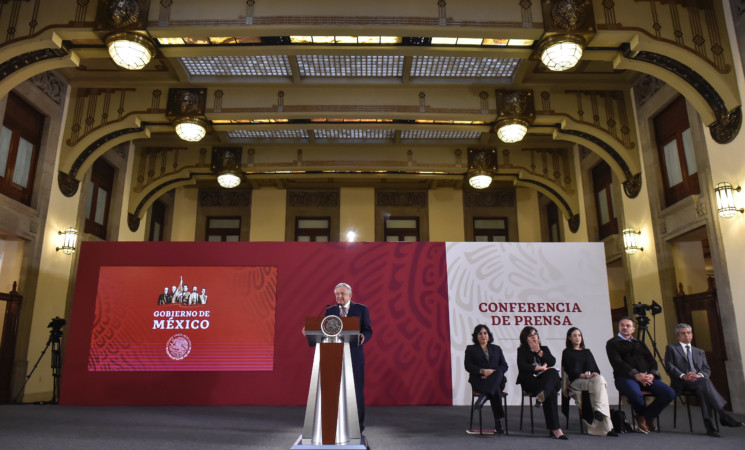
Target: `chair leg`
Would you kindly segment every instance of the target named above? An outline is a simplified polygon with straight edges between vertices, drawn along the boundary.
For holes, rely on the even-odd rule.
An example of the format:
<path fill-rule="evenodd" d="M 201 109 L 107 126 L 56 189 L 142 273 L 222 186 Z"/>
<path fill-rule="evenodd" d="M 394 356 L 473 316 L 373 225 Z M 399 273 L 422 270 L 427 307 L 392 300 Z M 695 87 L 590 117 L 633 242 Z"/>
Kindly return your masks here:
<path fill-rule="evenodd" d="M 520 414 L 520 426 L 519 428 L 521 432 L 523 428 L 523 415 L 524 403 L 525 395 L 522 395 L 521 401 Z"/>
<path fill-rule="evenodd" d="M 687 412 L 689 423 L 689 428 L 691 433 L 693 432 L 691 416 L 690 407 L 690 398 L 687 398 L 686 400 L 686 404 Z"/>
<path fill-rule="evenodd" d="M 531 434 L 535 433 L 534 432 L 534 427 L 533 408 L 533 398 L 531 395 L 529 398 L 530 405 L 530 409 L 531 427 Z"/>
<path fill-rule="evenodd" d="M 482 415 L 482 410 L 479 410 L 479 434 L 482 435 L 483 435 Z"/>
<path fill-rule="evenodd" d="M 509 435 L 508 418 L 507 403 L 507 399 L 504 395 L 503 398 L 503 402 L 504 422 L 504 427 L 505 435 Z"/>
<path fill-rule="evenodd" d="M 677 394 L 674 398 L 674 428 L 677 428 L 677 402 L 678 396 Z"/>
<path fill-rule="evenodd" d="M 469 431 L 473 429 L 473 423 L 474 405 L 474 398 L 472 395 L 471 407 L 470 414 L 469 427 Z"/>
<path fill-rule="evenodd" d="M 580 434 L 583 434 L 584 432 L 583 428 L 583 423 L 582 414 L 578 406 L 578 418 L 580 426 Z M 568 420 L 567 422 L 567 429 L 569 429 L 568 424 Z M 568 415 L 567 418 L 568 419 Z"/>

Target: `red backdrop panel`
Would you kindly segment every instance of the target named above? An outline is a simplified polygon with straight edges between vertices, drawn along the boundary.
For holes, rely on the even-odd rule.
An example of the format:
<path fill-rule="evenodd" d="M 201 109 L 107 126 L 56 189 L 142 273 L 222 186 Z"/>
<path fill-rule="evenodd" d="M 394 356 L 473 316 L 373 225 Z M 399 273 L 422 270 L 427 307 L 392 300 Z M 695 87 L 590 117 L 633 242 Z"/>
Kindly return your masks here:
<path fill-rule="evenodd" d="M 93 371 L 224 370 L 273 370 L 273 360 L 277 271 L 275 267 L 213 267 L 195 266 L 163 267 L 143 266 L 135 267 L 105 266 L 100 268 L 88 368 Z M 182 288 L 204 290 L 208 297 L 205 304 L 173 303 L 158 305 L 158 299 L 164 288 L 169 291 Z"/>
<path fill-rule="evenodd" d="M 341 281 L 353 286 L 353 300 L 369 307 L 374 337 L 365 346 L 366 370 L 365 394 L 367 405 L 425 405 L 448 404 L 452 403 L 445 243 L 115 243 L 101 242 L 82 244 L 71 316 L 65 331 L 60 403 L 95 405 L 120 404 L 224 405 L 231 404 L 273 405 L 302 405 L 306 402 L 313 352 L 301 332 L 305 317 L 322 315 L 326 305 L 334 304 L 333 287 Z M 210 295 L 206 308 L 214 308 L 218 287 L 230 277 L 229 271 L 247 267 L 276 268 L 276 302 L 273 310 L 265 308 L 257 314 L 274 314 L 274 329 L 270 331 L 271 318 L 251 318 L 236 303 L 229 322 L 237 346 L 261 336 L 274 346 L 273 370 L 218 370 L 214 367 L 176 372 L 164 370 L 91 371 L 88 365 L 93 336 L 106 335 L 108 325 L 96 322 L 96 302 L 101 275 L 112 269 L 135 268 L 139 266 L 152 273 L 162 271 L 188 272 L 200 282 L 183 281 L 205 287 Z M 175 284 L 159 277 L 154 288 L 142 293 L 151 315 L 157 308 L 157 297 L 165 285 Z M 144 285 L 144 277 L 134 283 Z M 236 297 L 232 302 L 247 301 Z"/>

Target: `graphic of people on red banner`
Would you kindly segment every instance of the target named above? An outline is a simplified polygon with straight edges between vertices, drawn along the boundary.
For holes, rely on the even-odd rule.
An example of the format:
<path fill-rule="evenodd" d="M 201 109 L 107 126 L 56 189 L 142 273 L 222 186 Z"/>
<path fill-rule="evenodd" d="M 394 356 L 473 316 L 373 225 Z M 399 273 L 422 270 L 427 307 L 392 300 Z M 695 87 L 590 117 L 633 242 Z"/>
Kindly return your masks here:
<path fill-rule="evenodd" d="M 168 286 L 164 287 L 164 292 L 158 296 L 158 305 L 171 304 L 175 304 L 175 303 L 187 306 L 206 304 L 208 295 L 206 293 L 206 288 L 201 288 L 201 295 L 198 286 L 193 286 L 191 293 L 189 290 L 189 286 L 183 283 L 183 275 L 180 279 L 178 286 L 173 285 L 169 293 Z"/>

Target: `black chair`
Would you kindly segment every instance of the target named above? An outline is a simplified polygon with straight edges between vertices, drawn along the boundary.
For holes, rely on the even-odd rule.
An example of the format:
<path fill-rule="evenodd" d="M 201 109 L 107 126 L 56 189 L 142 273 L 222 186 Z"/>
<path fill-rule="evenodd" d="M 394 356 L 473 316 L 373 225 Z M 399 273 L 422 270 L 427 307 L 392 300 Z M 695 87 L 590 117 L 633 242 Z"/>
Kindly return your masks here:
<path fill-rule="evenodd" d="M 689 424 L 689 428 L 691 433 L 693 432 L 691 415 L 690 408 L 690 403 L 691 397 L 697 397 L 695 390 L 689 389 L 684 389 L 677 393 L 674 399 L 674 428 L 677 428 L 677 407 L 678 399 L 679 397 L 682 404 L 686 405 Z M 712 408 L 713 414 L 712 421 L 718 432 L 719 430 L 719 424 L 718 415 L 716 410 Z M 702 420 L 703 418 L 703 409 L 702 411 Z"/>
<path fill-rule="evenodd" d="M 477 434 L 473 427 L 474 406 L 477 398 L 481 395 L 480 393 L 472 390 L 472 394 L 470 414 L 469 427 L 467 431 L 468 434 Z M 505 414 L 504 419 L 504 430 L 506 436 L 508 433 L 508 429 L 507 398 L 508 394 L 506 392 L 502 392 L 503 409 Z M 478 410 L 479 418 L 479 427 L 478 434 L 483 436 L 484 432 L 482 422 L 482 410 Z M 495 434 L 495 432 L 490 432 L 490 431 L 486 434 Z"/>
<path fill-rule="evenodd" d="M 642 393 L 645 401 L 649 398 L 653 398 L 656 396 L 649 391 L 644 391 L 643 389 Z M 619 397 L 618 410 L 622 412 L 622 400 L 625 396 L 619 392 Z M 630 416 L 632 419 L 633 423 L 636 423 L 636 416 L 634 413 L 633 408 L 629 403 L 630 411 Z M 656 429 L 659 433 L 661 430 L 660 421 L 658 415 L 656 422 Z"/>
<path fill-rule="evenodd" d="M 579 407 L 579 404 L 576 399 L 575 395 L 581 395 L 581 392 L 576 391 L 572 392 L 569 387 L 569 381 L 562 368 L 561 378 L 562 376 L 562 402 L 566 401 L 568 402 L 567 406 L 569 406 L 569 402 L 573 400 L 577 406 L 579 422 L 580 426 L 580 434 L 584 434 L 584 429 L 582 417 L 582 413 Z M 569 414 L 567 410 L 566 419 L 566 429 L 569 430 Z"/>
<path fill-rule="evenodd" d="M 533 400 L 535 396 L 523 390 L 522 389 L 522 394 L 520 412 L 520 431 L 522 431 L 523 423 L 523 412 L 525 396 L 529 398 L 530 409 L 531 429 L 531 435 L 534 431 L 534 427 L 533 404 Z M 535 406 L 540 408 L 540 403 L 536 403 Z"/>

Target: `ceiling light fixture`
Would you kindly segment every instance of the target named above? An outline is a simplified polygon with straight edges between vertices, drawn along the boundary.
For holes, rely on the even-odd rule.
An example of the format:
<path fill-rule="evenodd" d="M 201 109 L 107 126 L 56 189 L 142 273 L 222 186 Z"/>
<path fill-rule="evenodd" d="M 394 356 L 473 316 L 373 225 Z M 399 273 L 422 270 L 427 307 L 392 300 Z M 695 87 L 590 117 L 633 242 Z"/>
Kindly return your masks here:
<path fill-rule="evenodd" d="M 513 143 L 521 141 L 527 133 L 528 128 L 528 124 L 526 121 L 519 119 L 508 119 L 497 124 L 497 135 L 502 142 L 509 143 Z"/>
<path fill-rule="evenodd" d="M 540 55 L 540 59 L 547 68 L 552 71 L 564 71 L 573 68 L 578 63 L 582 56 L 584 48 L 586 45 L 585 39 L 579 35 L 569 34 L 567 35 L 558 35 L 550 37 L 543 42 L 543 49 Z"/>
<path fill-rule="evenodd" d="M 106 44 L 110 55 L 113 61 L 120 67 L 130 70 L 139 70 L 145 67 L 151 60 L 155 53 L 155 46 L 149 38 L 137 33 L 131 32 L 121 32 L 109 35 L 106 39 Z"/>
<path fill-rule="evenodd" d="M 241 184 L 241 180 L 240 175 L 235 172 L 231 170 L 229 170 L 219 174 L 217 178 L 218 183 L 221 187 L 230 189 L 236 187 Z"/>
<path fill-rule="evenodd" d="M 533 122 L 535 118 L 535 108 L 532 90 L 528 89 L 520 90 L 498 89 L 495 91 L 496 97 L 497 117 L 495 123 L 494 129 L 500 140 L 506 143 L 513 143 L 521 141 L 527 133 L 529 127 Z"/>
<path fill-rule="evenodd" d="M 190 142 L 199 142 L 206 134 L 207 121 L 204 118 L 188 116 L 179 118 L 174 121 L 175 130 L 178 136 L 183 140 Z"/>
<path fill-rule="evenodd" d="M 242 149 L 239 147 L 216 147 L 212 149 L 211 164 L 211 170 L 217 174 L 217 180 L 219 185 L 224 188 L 231 189 L 236 187 L 241 184 L 242 171 L 241 167 L 242 155 Z"/>
<path fill-rule="evenodd" d="M 497 154 L 496 148 L 485 149 L 481 150 L 468 148 L 468 165 L 467 178 L 469 185 L 475 189 L 484 189 L 490 186 L 494 174 L 496 174 L 497 166 Z"/>

